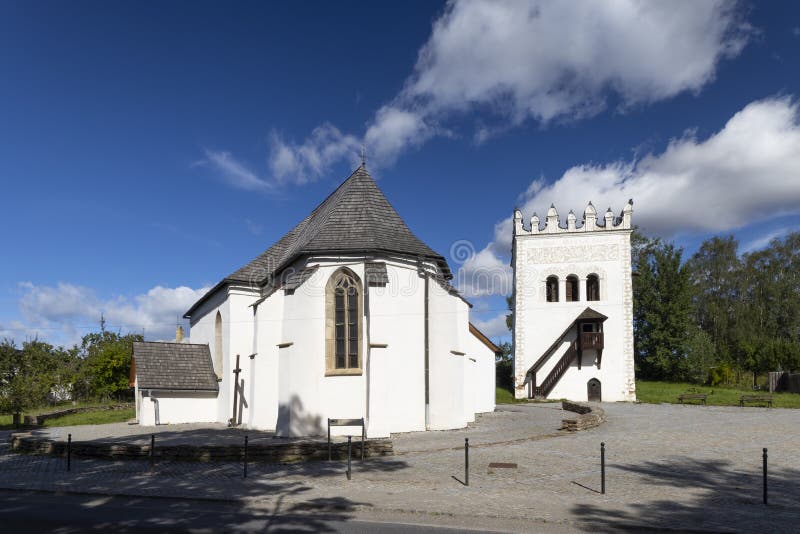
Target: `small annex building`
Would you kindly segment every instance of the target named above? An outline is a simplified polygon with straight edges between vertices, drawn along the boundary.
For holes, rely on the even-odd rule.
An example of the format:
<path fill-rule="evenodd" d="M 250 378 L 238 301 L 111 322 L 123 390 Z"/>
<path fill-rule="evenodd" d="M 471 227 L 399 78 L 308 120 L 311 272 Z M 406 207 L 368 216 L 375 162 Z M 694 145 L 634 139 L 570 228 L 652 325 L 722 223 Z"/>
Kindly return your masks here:
<path fill-rule="evenodd" d="M 495 356 L 499 349 L 469 323 L 470 304 L 448 283 L 453 278 L 446 260 L 414 235 L 377 186 L 363 164 L 322 203 L 266 251 L 219 282 L 184 314 L 190 321 L 190 349 L 172 349 L 173 344 L 142 343 L 134 348 L 137 415 L 140 424 L 173 423 L 196 421 L 219 422 L 275 431 L 278 436 L 324 435 L 328 419 L 365 419 L 367 437 L 380 437 L 399 432 L 462 428 L 475 419 L 475 414 L 495 410 Z M 168 378 L 188 364 L 196 367 L 180 388 Z M 333 427 L 332 433 L 353 433 L 350 427 Z"/>
<path fill-rule="evenodd" d="M 134 389 L 135 397 L 136 420 L 143 425 L 166 424 L 176 422 L 205 422 L 208 413 L 214 409 L 219 389 L 217 377 L 213 369 L 211 357 L 208 345 L 202 344 L 151 342 L 134 342 L 132 352 L 131 385 Z"/>

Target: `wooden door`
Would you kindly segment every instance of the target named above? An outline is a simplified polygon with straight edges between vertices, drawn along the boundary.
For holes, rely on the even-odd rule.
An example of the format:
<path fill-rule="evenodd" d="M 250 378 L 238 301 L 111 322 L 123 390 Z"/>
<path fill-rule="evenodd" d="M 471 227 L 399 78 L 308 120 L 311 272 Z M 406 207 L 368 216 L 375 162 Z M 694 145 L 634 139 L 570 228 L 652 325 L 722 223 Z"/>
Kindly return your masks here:
<path fill-rule="evenodd" d="M 601 402 L 601 383 L 598 379 L 594 378 L 589 380 L 587 384 L 587 393 L 588 401 L 593 402 Z"/>

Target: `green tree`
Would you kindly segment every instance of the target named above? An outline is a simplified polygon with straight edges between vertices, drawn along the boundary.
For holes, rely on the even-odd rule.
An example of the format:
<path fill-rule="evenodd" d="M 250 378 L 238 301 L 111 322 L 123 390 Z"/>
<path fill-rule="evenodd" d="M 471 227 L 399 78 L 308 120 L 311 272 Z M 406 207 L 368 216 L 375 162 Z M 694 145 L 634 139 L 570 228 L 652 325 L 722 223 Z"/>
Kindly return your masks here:
<path fill-rule="evenodd" d="M 24 343 L 22 349 L 17 348 L 15 342 L 9 339 L 4 339 L 0 344 L 0 408 L 4 412 L 18 414 L 30 408 L 46 404 L 53 383 L 52 374 L 54 367 L 54 362 L 51 356 L 54 349 L 51 345 L 35 340 Z"/>
<path fill-rule="evenodd" d="M 690 378 L 689 346 L 687 339 L 690 333 L 690 310 L 691 296 L 688 273 L 681 263 L 682 250 L 669 243 L 637 235 L 633 242 L 636 275 L 633 280 L 634 298 L 634 344 L 635 360 L 639 374 L 644 379 L 684 380 Z"/>
<path fill-rule="evenodd" d="M 695 322 L 710 336 L 718 357 L 726 361 L 736 362 L 737 358 L 736 350 L 737 322 L 743 287 L 746 286 L 742 265 L 737 253 L 738 243 L 731 235 L 727 237 L 714 237 L 703 242 L 698 250 L 687 263 L 692 290 L 692 300 Z"/>
<path fill-rule="evenodd" d="M 143 336 L 136 334 L 129 334 L 123 335 L 103 330 L 97 333 L 90 333 L 83 337 L 80 351 L 84 360 L 81 366 L 81 387 L 87 389 L 89 394 L 95 397 L 110 398 L 120 398 L 126 396 L 129 390 L 129 380 L 131 364 L 132 345 L 134 341 L 143 341 Z"/>

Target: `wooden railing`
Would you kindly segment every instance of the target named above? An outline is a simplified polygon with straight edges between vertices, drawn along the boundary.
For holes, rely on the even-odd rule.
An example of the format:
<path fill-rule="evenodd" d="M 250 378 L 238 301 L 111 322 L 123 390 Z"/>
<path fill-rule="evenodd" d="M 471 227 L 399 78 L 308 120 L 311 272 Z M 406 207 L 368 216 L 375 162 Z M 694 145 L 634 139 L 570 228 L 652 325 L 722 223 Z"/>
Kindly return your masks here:
<path fill-rule="evenodd" d="M 543 381 L 541 385 L 533 388 L 535 397 L 546 397 L 555 385 L 561 378 L 577 355 L 577 342 L 572 342 L 566 352 L 559 360 L 554 367 Z"/>
<path fill-rule="evenodd" d="M 602 350 L 604 347 L 604 340 L 602 332 L 582 332 L 581 335 L 581 343 L 582 349 L 589 349 Z"/>

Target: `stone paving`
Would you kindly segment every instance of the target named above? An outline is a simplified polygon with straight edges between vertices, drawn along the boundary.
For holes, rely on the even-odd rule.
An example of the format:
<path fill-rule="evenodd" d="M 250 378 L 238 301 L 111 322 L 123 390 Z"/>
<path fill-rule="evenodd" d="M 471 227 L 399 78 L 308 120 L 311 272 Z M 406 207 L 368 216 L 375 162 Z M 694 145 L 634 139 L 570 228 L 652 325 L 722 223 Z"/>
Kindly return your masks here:
<path fill-rule="evenodd" d="M 397 512 L 481 519 L 481 525 L 492 519 L 530 521 L 531 530 L 565 530 L 612 531 L 631 527 L 750 532 L 795 532 L 800 524 L 800 410 L 666 405 L 603 404 L 608 420 L 598 428 L 572 434 L 557 431 L 563 412 L 554 404 L 500 406 L 497 412 L 481 416 L 471 427 L 463 430 L 394 435 L 395 457 L 353 463 L 353 480 L 346 480 L 343 462 L 278 465 L 251 464 L 245 481 L 240 464 L 157 463 L 152 471 L 145 461 L 74 460 L 68 474 L 65 459 L 0 453 L 0 488 L 236 500 L 244 506 L 278 510 L 294 507 L 341 506 L 358 515 Z M 762 447 L 769 447 L 769 507 L 761 503 Z M 599 442 L 606 442 L 607 493 L 600 495 Z M 470 487 L 463 486 L 464 437 L 470 437 Z M 516 469 L 489 468 L 489 462 L 517 463 Z"/>

